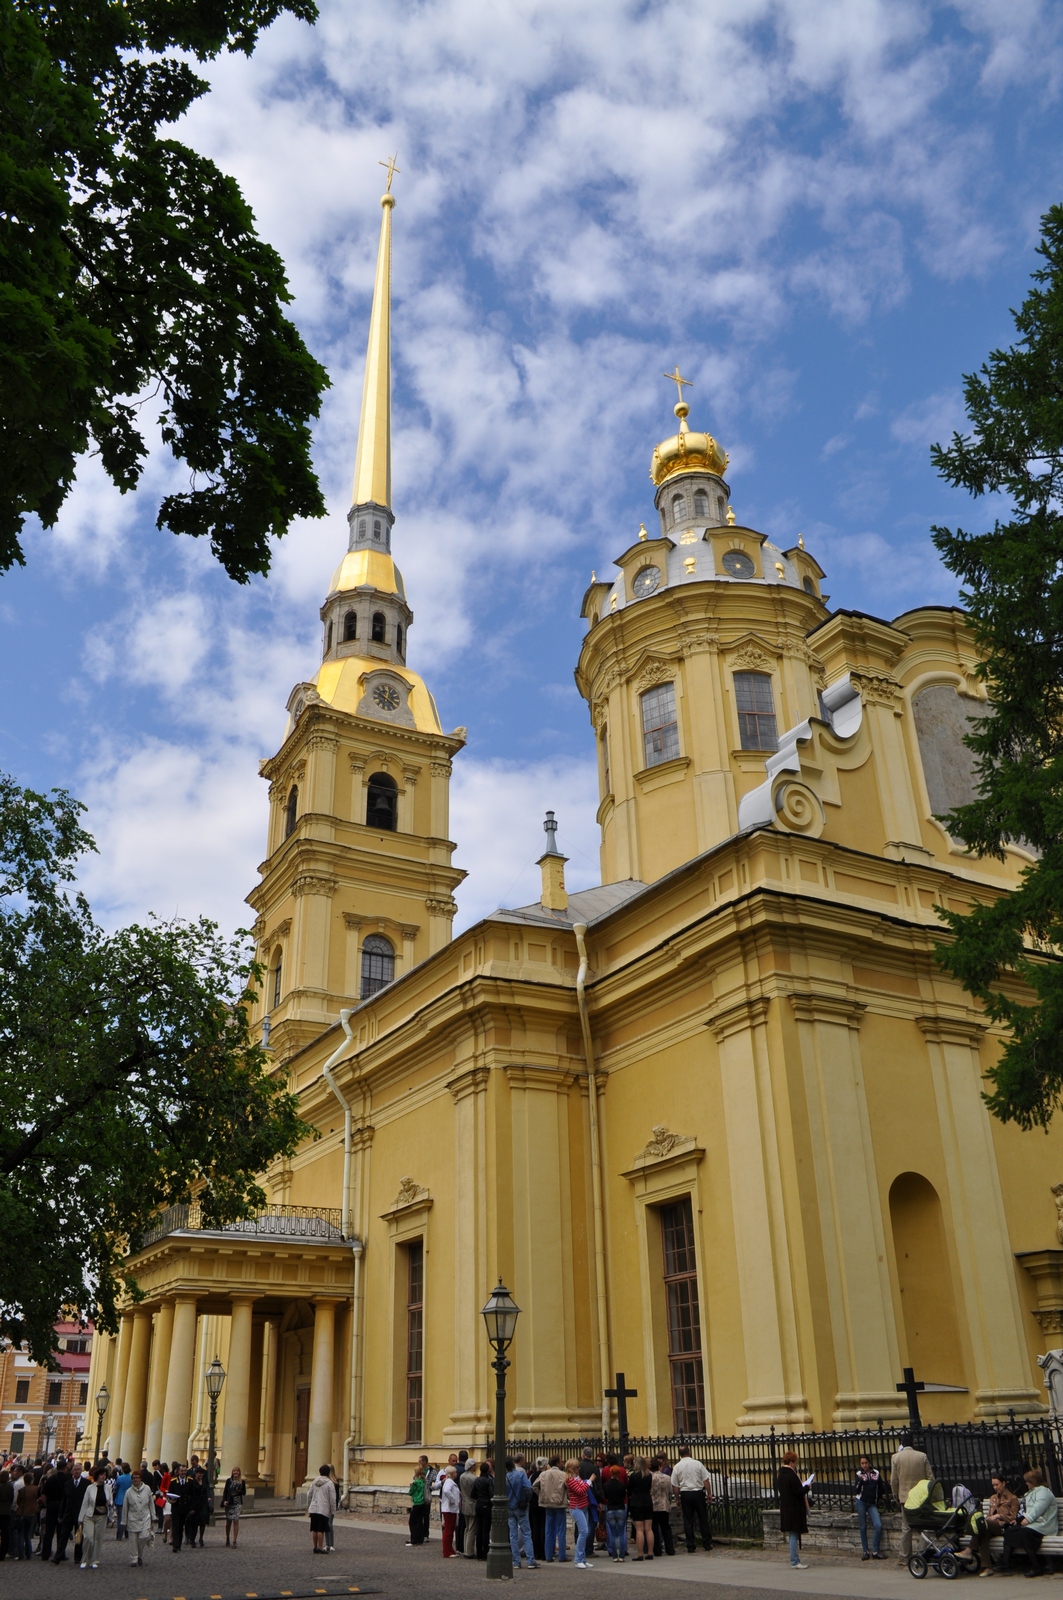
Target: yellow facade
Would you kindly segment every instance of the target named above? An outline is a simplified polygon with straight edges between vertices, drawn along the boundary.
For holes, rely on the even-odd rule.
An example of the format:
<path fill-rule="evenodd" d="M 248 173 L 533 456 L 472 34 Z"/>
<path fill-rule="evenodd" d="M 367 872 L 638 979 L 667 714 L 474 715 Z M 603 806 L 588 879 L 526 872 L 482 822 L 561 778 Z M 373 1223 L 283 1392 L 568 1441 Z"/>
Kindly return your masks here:
<path fill-rule="evenodd" d="M 596 1434 L 615 1370 L 639 1392 L 628 1413 L 636 1435 L 677 1432 L 676 1365 L 668 1307 L 678 1276 L 663 1229 L 690 1225 L 683 1294 L 696 1296 L 702 1428 L 709 1432 L 854 1425 L 902 1419 L 901 1368 L 961 1392 L 926 1396 L 928 1420 L 980 1419 L 1044 1409 L 1037 1357 L 1063 1328 L 1063 1275 L 1052 1186 L 1063 1174 L 1060 1134 L 1028 1135 L 990 1120 L 979 1093 L 1000 1041 L 978 1008 L 934 963 L 939 907 L 960 908 L 1014 885 L 1028 856 L 975 862 L 935 819 L 971 789 L 963 726 L 986 708 L 963 613 L 929 606 L 892 620 L 827 607 L 821 569 L 800 542 L 785 551 L 734 517 L 717 442 L 688 429 L 681 401 L 678 432 L 652 454 L 657 526 L 619 556 L 616 582 L 592 582 L 582 606 L 589 625 L 576 671 L 599 751 L 602 886 L 567 895 L 561 856 L 547 847 L 541 903 L 494 914 L 455 938 L 446 791 L 465 730 L 443 735 L 430 697 L 393 638 L 340 640 L 350 604 L 409 626 L 402 580 L 355 561 L 326 599 L 323 668 L 293 693 L 287 738 L 264 770 L 272 795 L 267 853 L 252 901 L 261 957 L 278 984 L 262 998 L 276 1061 L 321 1136 L 265 1176 L 274 1211 L 249 1229 L 207 1234 L 179 1215 L 129 1265 L 147 1298 L 127 1312 L 119 1340 L 98 1340 L 94 1385 L 106 1374 L 134 1442 L 177 1448 L 196 1431 L 207 1322 L 230 1356 L 223 1445 L 256 1481 L 288 1495 L 327 1457 L 360 1481 L 401 1482 L 411 1458 L 488 1438 L 493 1388 L 480 1308 L 500 1273 L 521 1306 L 510 1384 L 514 1436 Z M 370 935 L 389 941 L 392 964 L 375 993 Z M 391 826 L 369 825 L 382 775 L 391 780 Z M 380 672 L 410 689 L 385 707 L 369 698 Z M 372 538 L 373 512 L 354 507 L 351 540 Z M 386 436 L 375 418 L 363 409 L 362 438 Z M 366 447 L 358 472 L 386 479 Z"/>

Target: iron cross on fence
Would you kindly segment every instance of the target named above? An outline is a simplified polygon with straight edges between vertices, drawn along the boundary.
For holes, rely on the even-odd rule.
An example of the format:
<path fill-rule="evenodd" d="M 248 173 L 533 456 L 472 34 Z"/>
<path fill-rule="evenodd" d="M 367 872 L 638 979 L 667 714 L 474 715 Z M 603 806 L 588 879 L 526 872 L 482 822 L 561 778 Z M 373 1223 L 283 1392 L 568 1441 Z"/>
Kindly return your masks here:
<path fill-rule="evenodd" d="M 617 1400 L 618 1435 L 621 1447 L 621 1454 L 625 1452 L 628 1440 L 627 1400 L 638 1396 L 638 1391 L 625 1387 L 625 1374 L 619 1371 L 615 1376 L 615 1387 L 606 1389 L 604 1393 L 606 1398 Z"/>

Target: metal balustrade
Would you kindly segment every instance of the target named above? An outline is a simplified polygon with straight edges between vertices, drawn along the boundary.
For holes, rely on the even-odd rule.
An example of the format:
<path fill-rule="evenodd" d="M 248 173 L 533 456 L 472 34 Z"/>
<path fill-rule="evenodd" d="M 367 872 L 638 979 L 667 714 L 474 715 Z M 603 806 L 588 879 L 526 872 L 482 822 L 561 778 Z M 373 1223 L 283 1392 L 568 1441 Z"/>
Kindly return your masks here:
<path fill-rule="evenodd" d="M 231 1235 L 246 1235 L 339 1241 L 343 1239 L 341 1209 L 268 1204 L 249 1217 L 222 1223 L 205 1220 L 203 1209 L 198 1201 L 171 1207 L 157 1214 L 143 1232 L 130 1242 L 129 1254 L 134 1254 L 170 1234 L 188 1231 L 206 1231 Z"/>

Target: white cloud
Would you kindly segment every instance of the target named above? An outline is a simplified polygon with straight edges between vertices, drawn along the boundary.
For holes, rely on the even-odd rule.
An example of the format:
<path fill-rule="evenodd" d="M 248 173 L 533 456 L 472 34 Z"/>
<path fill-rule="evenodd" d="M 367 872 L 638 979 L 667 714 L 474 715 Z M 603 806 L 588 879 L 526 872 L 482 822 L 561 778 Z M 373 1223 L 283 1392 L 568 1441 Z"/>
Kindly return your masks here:
<path fill-rule="evenodd" d="M 966 422 L 962 393 L 958 388 L 948 388 L 909 404 L 894 418 L 890 426 L 890 433 L 898 443 L 914 447 L 926 452 L 933 443 L 948 444 L 954 431 L 965 432 Z"/>

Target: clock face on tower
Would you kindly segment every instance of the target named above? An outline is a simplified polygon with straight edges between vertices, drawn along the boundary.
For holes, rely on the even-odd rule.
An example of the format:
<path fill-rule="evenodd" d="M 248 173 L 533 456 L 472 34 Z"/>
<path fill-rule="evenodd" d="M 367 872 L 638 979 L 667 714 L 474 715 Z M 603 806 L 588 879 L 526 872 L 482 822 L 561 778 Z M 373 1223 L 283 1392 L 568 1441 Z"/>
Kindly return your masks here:
<path fill-rule="evenodd" d="M 660 584 L 662 575 L 660 569 L 653 565 L 647 565 L 640 569 L 632 582 L 632 591 L 635 596 L 641 598 L 653 593 Z"/>
<path fill-rule="evenodd" d="M 380 708 L 386 711 L 393 712 L 399 708 L 401 701 L 399 693 L 393 686 L 385 684 L 378 684 L 373 690 L 373 699 Z"/>

